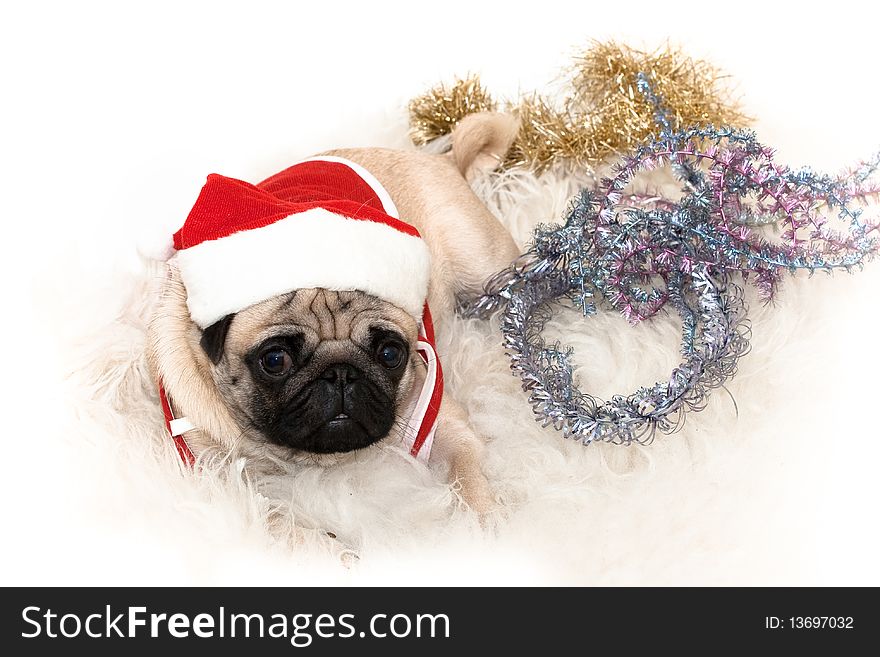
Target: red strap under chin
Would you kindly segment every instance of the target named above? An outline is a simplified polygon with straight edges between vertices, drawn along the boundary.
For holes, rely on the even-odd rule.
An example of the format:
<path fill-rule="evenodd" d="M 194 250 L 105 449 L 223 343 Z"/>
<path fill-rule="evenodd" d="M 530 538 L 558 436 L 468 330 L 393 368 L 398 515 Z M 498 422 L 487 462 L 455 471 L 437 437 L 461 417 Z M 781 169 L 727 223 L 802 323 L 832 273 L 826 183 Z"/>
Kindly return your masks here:
<path fill-rule="evenodd" d="M 421 417 L 411 418 L 410 425 L 418 421 L 418 429 L 410 450 L 411 454 L 416 457 L 420 456 L 426 461 L 429 457 L 444 391 L 443 375 L 439 357 L 436 352 L 434 328 L 430 311 L 427 302 L 424 307 L 423 318 L 419 336 L 420 343 L 423 347 L 417 351 L 428 367 L 428 372 L 419 399 L 420 401 L 429 395 L 427 405 Z M 436 372 L 432 380 L 432 371 L 435 366 Z M 416 413 L 420 413 L 419 404 L 417 404 Z"/>
<path fill-rule="evenodd" d="M 158 383 L 158 391 L 165 419 L 166 428 L 174 443 L 178 453 L 185 466 L 192 467 L 195 462 L 195 458 L 184 438 L 183 435 L 174 436 L 173 433 L 171 423 L 175 418 L 167 395 L 161 380 Z"/>

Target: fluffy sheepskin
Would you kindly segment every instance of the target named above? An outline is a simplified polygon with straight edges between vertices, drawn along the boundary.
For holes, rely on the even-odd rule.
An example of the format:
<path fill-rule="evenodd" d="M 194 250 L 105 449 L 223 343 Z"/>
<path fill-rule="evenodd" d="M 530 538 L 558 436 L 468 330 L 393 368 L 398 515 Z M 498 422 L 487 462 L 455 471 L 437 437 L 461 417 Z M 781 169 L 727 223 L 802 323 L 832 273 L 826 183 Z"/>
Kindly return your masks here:
<path fill-rule="evenodd" d="M 158 265 L 145 263 L 143 271 L 111 286 L 121 296 L 117 315 L 108 323 L 90 316 L 93 332 L 81 334 L 69 353 L 71 413 L 64 426 L 77 472 L 90 474 L 77 503 L 89 505 L 91 526 L 80 527 L 67 539 L 74 552 L 99 544 L 102 558 L 84 558 L 82 576 L 113 582 L 123 571 L 125 582 L 274 583 L 406 583 L 703 584 L 878 582 L 871 555 L 878 545 L 871 513 L 877 489 L 872 473 L 877 460 L 876 429 L 866 422 L 874 402 L 871 378 L 879 361 L 876 345 L 860 346 L 870 335 L 868 308 L 855 302 L 876 294 L 880 273 L 875 265 L 859 276 L 787 280 L 776 305 L 764 306 L 751 295 L 754 348 L 727 389 L 715 392 L 705 412 L 689 415 L 684 430 L 643 447 L 581 446 L 537 425 L 501 348 L 497 322 L 453 318 L 439 343 L 450 393 L 466 404 L 475 427 L 488 439 L 486 470 L 500 505 L 487 530 L 461 504 L 441 467 L 428 468 L 392 447 L 364 451 L 354 464 L 332 468 L 301 466 L 287 476 L 251 482 L 241 476 L 242 463 L 217 461 L 195 474 L 183 471 L 164 431 L 157 396 L 143 361 L 144 329 Z M 590 391 L 606 397 L 664 377 L 677 361 L 678 325 L 670 315 L 634 328 L 610 310 L 586 320 L 573 311 L 558 312 L 547 332 L 576 348 L 579 380 Z M 523 245 L 536 222 L 559 218 L 579 180 L 559 172 L 539 177 L 518 171 L 478 180 L 476 190 Z M 293 539 L 294 524 L 307 530 Z"/>

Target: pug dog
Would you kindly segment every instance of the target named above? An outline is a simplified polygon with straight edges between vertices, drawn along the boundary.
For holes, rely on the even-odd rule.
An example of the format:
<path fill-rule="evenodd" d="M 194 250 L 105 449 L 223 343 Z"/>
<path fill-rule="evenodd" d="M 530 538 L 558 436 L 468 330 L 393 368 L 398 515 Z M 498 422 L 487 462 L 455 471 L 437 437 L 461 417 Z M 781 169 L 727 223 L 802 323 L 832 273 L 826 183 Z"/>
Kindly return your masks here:
<path fill-rule="evenodd" d="M 375 292 L 375 276 L 364 264 L 361 281 L 343 253 L 318 256 L 305 246 L 299 255 L 307 284 L 293 289 L 273 288 L 271 283 L 246 307 L 220 305 L 205 315 L 194 303 L 194 294 L 223 297 L 248 277 L 252 266 L 219 256 L 207 273 L 187 279 L 185 249 L 170 258 L 148 330 L 148 362 L 176 418 L 184 415 L 188 424 L 183 439 L 196 457 L 207 449 L 243 455 L 250 469 L 267 471 L 306 459 L 329 467 L 359 450 L 375 449 L 377 445 L 412 442 L 410 419 L 423 401 L 426 378 L 433 376 L 430 359 L 425 357 L 425 318 L 412 300 L 389 299 Z M 318 157 L 345 162 L 373 181 L 386 211 L 394 207 L 402 224 L 397 229 L 414 228 L 427 250 L 426 301 L 438 333 L 455 310 L 457 300 L 479 294 L 488 277 L 509 265 L 520 253 L 511 235 L 474 194 L 469 184 L 480 173 L 494 168 L 508 151 L 519 126 L 510 115 L 485 113 L 465 117 L 452 132 L 449 151 L 439 154 L 372 148 L 335 150 Z M 445 461 L 463 499 L 475 512 L 486 514 L 494 505 L 490 487 L 481 469 L 483 441 L 471 427 L 463 407 L 446 390 L 434 420 L 430 461 Z M 295 229 L 262 242 L 260 254 L 269 268 L 283 264 L 303 241 Z M 343 284 L 322 284 L 307 277 L 311 269 L 326 271 L 331 279 L 337 271 L 352 271 L 355 278 Z M 391 287 L 411 285 L 420 275 L 390 271 Z M 393 234 L 376 262 L 397 259 L 397 234 Z M 225 217 L 232 211 L 221 203 L 218 212 Z M 401 242 L 403 251 L 413 245 Z"/>

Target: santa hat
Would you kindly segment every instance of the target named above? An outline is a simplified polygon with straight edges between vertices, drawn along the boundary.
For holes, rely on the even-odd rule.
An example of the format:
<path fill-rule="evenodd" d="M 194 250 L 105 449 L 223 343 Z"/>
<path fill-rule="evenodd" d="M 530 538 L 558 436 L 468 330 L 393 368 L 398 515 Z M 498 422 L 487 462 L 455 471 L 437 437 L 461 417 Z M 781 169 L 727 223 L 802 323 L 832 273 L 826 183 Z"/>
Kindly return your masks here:
<path fill-rule="evenodd" d="M 210 175 L 183 226 L 174 235 L 175 260 L 187 292 L 187 303 L 193 321 L 204 329 L 225 316 L 272 297 L 301 288 L 321 288 L 338 291 L 357 290 L 388 301 L 421 321 L 426 298 L 430 269 L 430 253 L 416 228 L 400 220 L 397 210 L 388 193 L 372 175 L 356 163 L 337 157 L 321 157 L 303 161 L 256 185 L 215 174 Z"/>

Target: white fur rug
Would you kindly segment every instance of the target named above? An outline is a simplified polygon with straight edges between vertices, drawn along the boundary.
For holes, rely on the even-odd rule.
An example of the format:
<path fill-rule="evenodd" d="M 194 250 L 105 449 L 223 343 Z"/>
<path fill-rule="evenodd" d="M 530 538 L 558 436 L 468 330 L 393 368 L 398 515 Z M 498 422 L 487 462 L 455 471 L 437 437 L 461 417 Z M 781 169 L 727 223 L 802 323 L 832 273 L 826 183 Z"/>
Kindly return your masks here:
<path fill-rule="evenodd" d="M 863 299 L 875 297 L 880 274 L 876 266 L 856 277 L 787 280 L 777 305 L 764 308 L 752 295 L 753 347 L 728 391 L 715 392 L 706 411 L 689 416 L 684 430 L 643 447 L 579 446 L 536 424 L 501 347 L 496 322 L 455 319 L 443 335 L 440 347 L 450 392 L 467 405 L 475 426 L 488 440 L 487 473 L 497 493 L 500 508 L 490 530 L 482 530 L 445 481 L 443 471 L 424 468 L 393 447 L 366 451 L 354 464 L 332 468 L 303 467 L 290 477 L 244 482 L 237 462 L 193 475 L 180 469 L 164 429 L 153 382 L 147 377 L 142 355 L 153 268 L 111 286 L 120 296 L 118 312 L 108 323 L 89 317 L 97 329 L 68 346 L 70 417 L 62 419 L 65 435 L 75 446 L 76 473 L 89 481 L 77 488 L 78 504 L 88 504 L 93 525 L 63 540 L 100 548 L 101 559 L 85 561 L 76 579 L 159 581 L 292 583 L 315 582 L 634 584 L 809 583 L 876 581 L 877 571 L 869 557 L 877 547 L 874 466 L 878 456 L 872 387 L 859 384 L 877 371 L 879 352 Z M 634 329 L 610 310 L 586 321 L 573 311 L 560 312 L 547 333 L 575 346 L 581 383 L 604 397 L 665 377 L 677 361 L 678 321 L 667 316 Z M 536 221 L 560 217 L 577 182 L 565 176 L 518 174 L 490 177 L 477 188 L 522 244 Z M 269 511 L 312 531 L 304 545 L 264 529 Z M 130 572 L 132 549 L 141 566 Z"/>
<path fill-rule="evenodd" d="M 880 369 L 877 334 L 880 261 L 858 275 L 788 279 L 775 306 L 764 307 L 751 296 L 752 352 L 741 361 L 740 374 L 677 434 L 659 437 L 648 447 L 579 446 L 536 424 L 502 351 L 496 323 L 455 319 L 440 344 L 450 392 L 465 404 L 488 443 L 486 470 L 500 504 L 489 530 L 461 507 L 442 473 L 418 465 L 394 448 L 371 450 L 350 466 L 326 470 L 307 467 L 284 479 L 242 482 L 238 462 L 195 476 L 180 469 L 166 437 L 152 381 L 147 378 L 141 357 L 152 270 L 132 257 L 143 224 L 166 236 L 198 191 L 167 187 L 214 170 L 256 180 L 311 152 L 344 145 L 406 145 L 403 112 L 387 98 L 406 98 L 438 79 L 484 61 L 508 61 L 508 71 L 539 79 L 564 59 L 557 44 L 608 35 L 620 37 L 618 16 L 593 12 L 561 25 L 551 7 L 528 26 L 555 47 L 496 52 L 480 21 L 451 23 L 432 12 L 436 35 L 460 30 L 462 51 L 437 53 L 431 68 L 421 71 L 424 17 L 383 32 L 389 54 L 365 53 L 373 72 L 401 65 L 400 74 L 360 79 L 356 59 L 306 70 L 302 89 L 326 79 L 351 79 L 346 97 L 379 85 L 359 122 L 350 106 L 314 103 L 302 121 L 322 122 L 315 132 L 284 123 L 300 97 L 282 89 L 257 108 L 244 101 L 280 78 L 269 63 L 286 61 L 285 21 L 255 20 L 250 47 L 234 49 L 250 18 L 174 10 L 148 18 L 135 32 L 102 32 L 72 15 L 47 28 L 53 45 L 28 59 L 33 70 L 13 73 L 22 98 L 45 100 L 22 105 L 11 125 L 20 126 L 16 157 L 4 163 L 4 178 L 22 201 L 10 211 L 27 239 L 9 239 L 15 250 L 3 267 L 9 313 L 3 399 L 7 450 L 2 492 L 7 523 L 2 560 L 3 584 L 625 584 L 879 584 L 877 373 Z M 634 328 L 609 311 L 588 320 L 566 311 L 547 330 L 575 347 L 582 387 L 605 397 L 663 378 L 677 361 L 678 325 L 671 317 Z M 791 79 L 765 73 L 764 50 L 750 60 L 737 44 L 715 41 L 719 31 L 697 29 L 703 10 L 687 33 L 704 47 L 715 43 L 722 65 L 737 66 L 749 97 L 763 99 L 761 137 L 771 145 L 781 140 L 803 160 L 834 139 L 848 140 L 841 152 L 868 155 L 876 144 L 841 122 L 839 131 L 812 131 L 811 111 L 840 104 L 814 95 L 804 66 L 788 65 Z M 575 185 L 571 179 L 514 175 L 484 180 L 478 190 L 523 244 L 535 222 L 558 220 Z M 270 511 L 310 531 L 304 544 L 265 531 Z M 629 35 L 670 35 L 653 14 L 637 15 Z M 499 32 L 530 39 L 519 11 L 495 18 Z M 47 198 L 45 169 L 48 153 L 65 167 Z M 228 79 L 244 80 L 241 94 L 218 104 L 214 95 Z M 807 34 L 830 19 L 822 11 L 791 33 Z M 864 38 L 845 42 L 860 48 L 861 76 L 870 70 Z M 360 33 L 354 17 L 339 43 Z M 22 272 L 38 270 L 34 284 L 22 283 Z M 226 67 L 202 64 L 203 50 Z M 325 82 L 318 92 L 332 97 L 335 87 Z M 855 70 L 834 65 L 835 77 Z M 783 52 L 764 34 L 776 58 Z M 401 61 L 398 49 L 416 54 Z M 783 95 L 801 93 L 801 104 Z"/>

